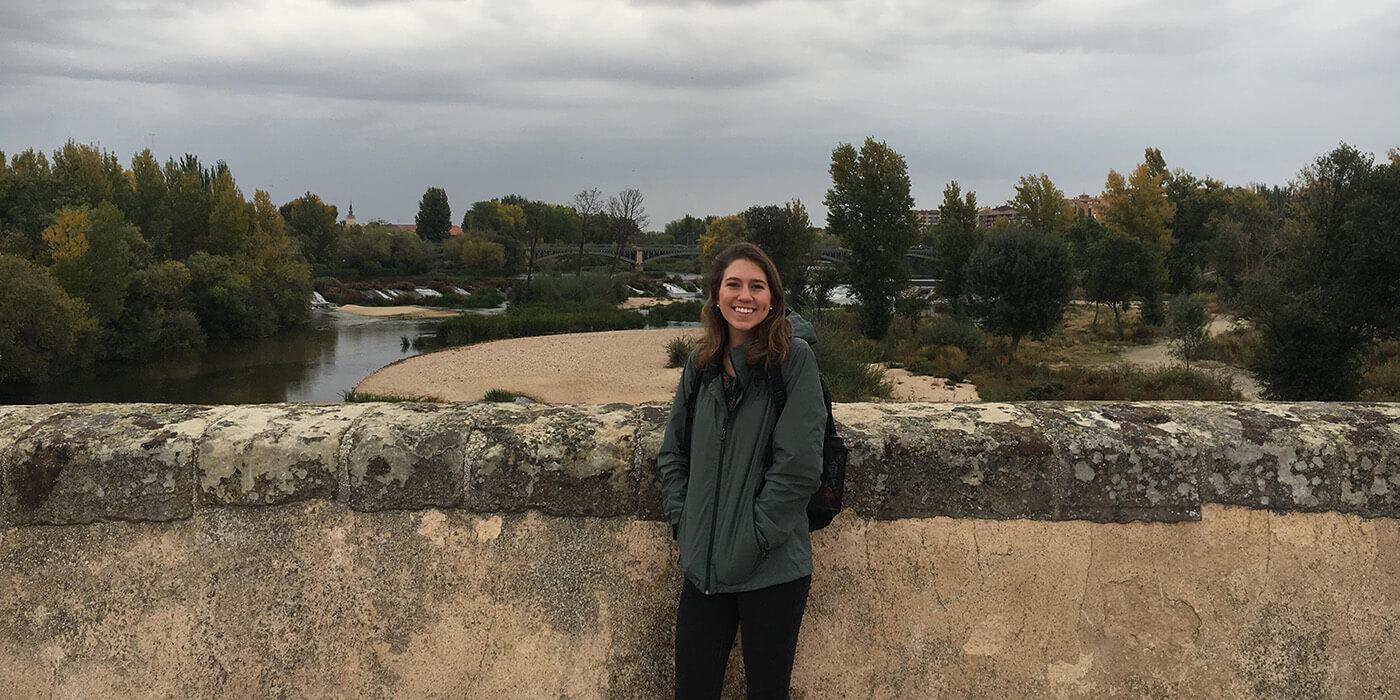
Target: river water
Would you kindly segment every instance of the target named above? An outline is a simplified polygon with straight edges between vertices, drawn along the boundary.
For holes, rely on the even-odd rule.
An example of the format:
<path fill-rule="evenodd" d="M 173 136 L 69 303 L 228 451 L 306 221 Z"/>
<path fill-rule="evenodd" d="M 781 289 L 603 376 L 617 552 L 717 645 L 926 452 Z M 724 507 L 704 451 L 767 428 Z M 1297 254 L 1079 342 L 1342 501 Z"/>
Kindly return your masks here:
<path fill-rule="evenodd" d="M 375 319 L 335 311 L 313 310 L 310 322 L 304 328 L 273 338 L 235 343 L 153 361 L 102 366 L 65 376 L 15 396 L 0 391 L 0 405 L 70 402 L 141 402 L 219 404 L 239 404 L 285 402 L 337 402 L 365 376 L 388 364 L 420 353 L 417 349 L 403 346 L 402 339 L 434 334 L 440 320 Z"/>

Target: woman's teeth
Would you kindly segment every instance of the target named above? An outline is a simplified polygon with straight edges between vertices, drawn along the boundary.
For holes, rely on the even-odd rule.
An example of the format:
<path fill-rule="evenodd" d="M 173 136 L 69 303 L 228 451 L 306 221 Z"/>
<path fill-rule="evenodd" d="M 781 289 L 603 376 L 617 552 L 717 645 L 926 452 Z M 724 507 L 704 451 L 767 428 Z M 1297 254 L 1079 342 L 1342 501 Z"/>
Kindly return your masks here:
<path fill-rule="evenodd" d="M 755 310 L 754 308 L 744 307 L 733 307 L 734 311 L 741 314 L 752 314 Z"/>

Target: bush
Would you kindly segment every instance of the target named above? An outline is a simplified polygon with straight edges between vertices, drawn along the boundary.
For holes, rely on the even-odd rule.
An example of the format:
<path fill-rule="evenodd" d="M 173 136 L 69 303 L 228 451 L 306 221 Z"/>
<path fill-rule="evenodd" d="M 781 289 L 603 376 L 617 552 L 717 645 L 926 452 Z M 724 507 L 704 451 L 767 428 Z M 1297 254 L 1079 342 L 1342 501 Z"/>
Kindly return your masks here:
<path fill-rule="evenodd" d="M 90 358 L 91 344 L 98 330 L 97 323 L 87 316 L 84 304 L 64 291 L 48 271 L 26 260 L 14 256 L 0 255 L 0 385 L 12 383 L 42 382 L 69 368 L 85 364 Z"/>
<path fill-rule="evenodd" d="M 488 316 L 484 315 L 466 314 L 444 320 L 438 327 L 437 343 L 443 346 L 456 346 L 501 339 L 565 333 L 633 329 L 645 327 L 645 317 L 634 311 L 621 310 L 611 306 L 590 306 L 580 305 L 573 308 L 549 308 L 536 306 L 512 307 L 504 314 Z"/>
<path fill-rule="evenodd" d="M 667 358 L 666 367 L 671 368 L 683 367 L 697 346 L 698 340 L 692 336 L 679 336 L 669 340 L 666 346 Z"/>
<path fill-rule="evenodd" d="M 650 307 L 647 311 L 646 317 L 648 326 L 665 326 L 672 322 L 678 322 L 699 323 L 703 301 L 684 301 Z"/>
<path fill-rule="evenodd" d="M 1362 390 L 1359 398 L 1368 401 L 1400 401 L 1400 340 L 1393 340 L 1379 344 L 1373 351 L 1367 368 L 1362 376 Z"/>
<path fill-rule="evenodd" d="M 813 322 L 818 341 L 813 347 L 822 374 L 835 401 L 843 402 L 864 401 L 874 398 L 889 398 L 892 388 L 879 365 L 871 364 L 878 360 L 879 346 L 864 338 L 855 330 L 849 314 L 831 314 Z"/>
<path fill-rule="evenodd" d="M 953 316 L 938 316 L 926 320 L 918 329 L 917 337 L 920 344 L 926 346 L 954 346 L 969 354 L 982 349 L 986 343 L 986 334 L 971 320 L 965 317 Z"/>
<path fill-rule="evenodd" d="M 518 395 L 509 391 L 498 389 L 493 389 L 486 392 L 483 398 L 485 402 L 506 403 L 513 403 Z"/>
<path fill-rule="evenodd" d="M 513 305 L 550 304 L 561 302 L 596 302 L 608 304 L 617 304 L 627 300 L 628 294 L 626 276 L 590 275 L 550 277 L 539 276 L 528 282 L 520 281 L 511 289 L 510 300 Z"/>
<path fill-rule="evenodd" d="M 1126 400 L 1180 400 L 1235 401 L 1242 399 L 1230 378 L 1222 373 L 1211 373 L 1179 366 L 1154 368 L 1142 368 L 1129 365 L 1122 365 L 1104 369 L 1077 369 L 1067 371 L 1063 395 L 1054 397 L 1069 400 L 1098 400 L 1103 401 Z"/>
<path fill-rule="evenodd" d="M 1169 335 L 1169 352 L 1188 366 L 1195 360 L 1205 359 L 1212 346 L 1208 329 L 1210 315 L 1202 298 L 1198 296 L 1182 294 L 1174 298 L 1169 306 L 1167 330 Z"/>
<path fill-rule="evenodd" d="M 1211 354 L 1216 360 L 1239 367 L 1245 367 L 1249 365 L 1260 343 L 1260 337 L 1257 330 L 1242 328 L 1235 328 L 1212 338 L 1212 345 Z"/>

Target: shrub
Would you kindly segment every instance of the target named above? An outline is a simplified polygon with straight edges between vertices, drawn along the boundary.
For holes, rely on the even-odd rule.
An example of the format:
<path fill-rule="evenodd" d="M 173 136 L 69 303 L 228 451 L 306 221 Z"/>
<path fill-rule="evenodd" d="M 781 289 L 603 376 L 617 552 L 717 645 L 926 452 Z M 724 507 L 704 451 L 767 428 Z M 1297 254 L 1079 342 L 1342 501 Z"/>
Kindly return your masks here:
<path fill-rule="evenodd" d="M 684 301 L 650 307 L 646 315 L 646 322 L 648 326 L 665 326 L 672 322 L 678 322 L 699 323 L 701 310 L 703 302 L 698 301 Z"/>
<path fill-rule="evenodd" d="M 528 282 L 519 282 L 511 289 L 510 298 L 512 304 L 518 305 L 591 302 L 615 304 L 625 301 L 628 296 L 626 276 L 590 275 L 554 277 L 539 276 Z"/>
<path fill-rule="evenodd" d="M 1075 369 L 1066 372 L 1066 385 L 1062 395 L 1054 397 L 1069 400 L 1187 400 L 1228 401 L 1241 400 L 1240 396 L 1228 374 L 1201 371 L 1180 366 L 1149 368 L 1121 365 L 1103 369 Z"/>
<path fill-rule="evenodd" d="M 1373 350 L 1368 367 L 1362 375 L 1362 390 L 1359 398 L 1368 401 L 1400 401 L 1400 340 L 1392 340 L 1380 344 Z"/>
<path fill-rule="evenodd" d="M 1260 337 L 1257 329 L 1235 328 L 1212 338 L 1212 347 L 1211 354 L 1216 360 L 1239 367 L 1247 367 L 1260 343 Z"/>
<path fill-rule="evenodd" d="M 962 350 L 966 353 L 972 353 L 984 347 L 986 343 L 986 334 L 972 321 L 966 317 L 952 316 L 939 316 L 928 319 L 919 327 L 917 337 L 920 344 L 926 346 L 953 346 Z"/>
<path fill-rule="evenodd" d="M 509 391 L 498 389 L 491 389 L 484 395 L 483 400 L 487 402 L 504 403 L 510 403 L 515 401 L 517 394 Z"/>
<path fill-rule="evenodd" d="M 1208 330 L 1210 315 L 1202 298 L 1198 296 L 1182 294 L 1174 298 L 1169 306 L 1167 329 L 1169 336 L 1169 352 L 1188 366 L 1193 360 L 1205 359 L 1212 345 Z"/>
<path fill-rule="evenodd" d="M 885 379 L 883 370 L 874 363 L 878 358 L 878 345 L 860 336 L 843 315 L 832 314 L 813 323 L 819 340 L 813 347 L 821 372 L 835 401 L 843 402 L 864 401 L 874 398 L 889 398 L 892 387 Z"/>
<path fill-rule="evenodd" d="M 667 360 L 666 367 L 671 368 L 682 367 L 694 351 L 698 341 L 695 337 L 686 335 L 673 338 L 666 344 Z"/>

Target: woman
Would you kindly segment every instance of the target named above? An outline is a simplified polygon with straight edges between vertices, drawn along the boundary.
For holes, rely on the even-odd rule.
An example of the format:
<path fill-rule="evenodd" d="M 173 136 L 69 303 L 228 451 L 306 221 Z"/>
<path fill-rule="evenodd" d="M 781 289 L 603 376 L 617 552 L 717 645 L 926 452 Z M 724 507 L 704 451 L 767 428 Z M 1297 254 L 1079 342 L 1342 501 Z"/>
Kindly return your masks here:
<path fill-rule="evenodd" d="M 679 543 L 684 582 L 676 617 L 676 698 L 718 698 L 737 627 L 741 632 L 749 697 L 787 697 L 797 639 L 811 581 L 812 563 L 806 504 L 819 485 L 826 411 L 811 343 L 815 342 L 810 324 L 785 309 L 782 284 L 772 260 L 757 246 L 740 242 L 719 253 L 706 276 L 707 298 L 701 315 L 704 335 L 683 371 L 657 461 L 665 512 Z M 780 416 L 767 386 L 773 366 L 780 367 L 787 398 Z"/>

